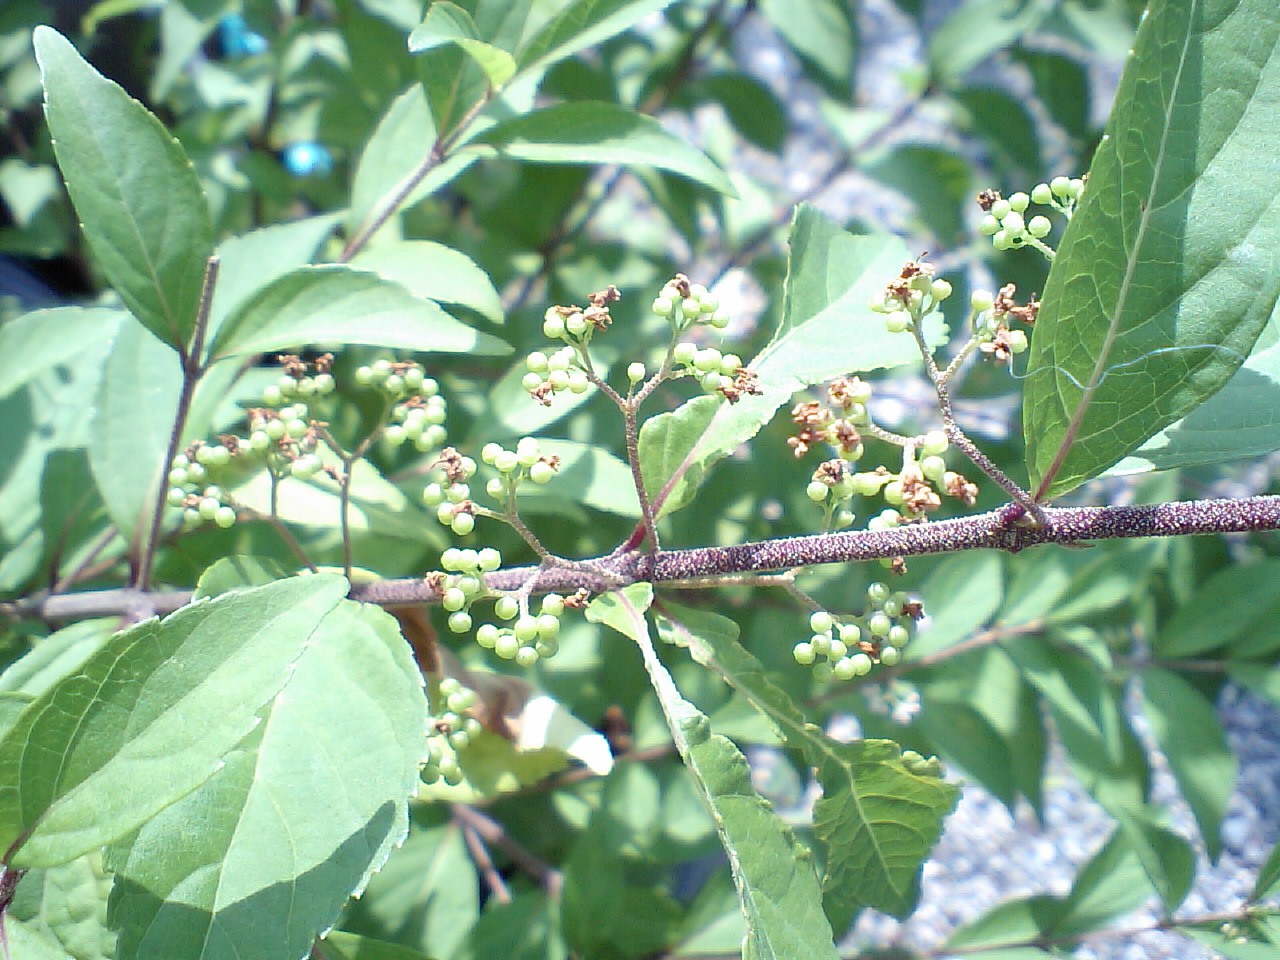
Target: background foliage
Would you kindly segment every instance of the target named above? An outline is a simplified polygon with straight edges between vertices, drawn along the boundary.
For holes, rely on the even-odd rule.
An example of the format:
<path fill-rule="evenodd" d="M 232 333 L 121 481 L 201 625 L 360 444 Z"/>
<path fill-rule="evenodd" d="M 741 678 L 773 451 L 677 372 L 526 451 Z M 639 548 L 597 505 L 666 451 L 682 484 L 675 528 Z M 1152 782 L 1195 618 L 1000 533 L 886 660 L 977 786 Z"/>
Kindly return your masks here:
<path fill-rule="evenodd" d="M 601 374 L 640 359 L 656 370 L 671 332 L 648 301 L 677 270 L 713 288 L 731 314 L 730 346 L 761 374 L 765 393 L 733 406 L 666 383 L 650 399 L 637 447 L 651 493 L 681 472 L 657 502 L 665 548 L 808 534 L 822 522 L 803 491 L 815 464 L 791 457 L 779 408 L 797 391 L 852 370 L 875 371 L 877 423 L 910 434 L 937 426 L 931 394 L 914 379 L 910 338 L 885 335 L 864 307 L 914 252 L 927 249 L 957 289 L 945 316 L 957 344 L 971 289 L 1045 290 L 1029 371 L 976 365 L 956 390 L 960 421 L 1013 477 L 1056 497 L 1105 472 L 1180 471 L 1086 486 L 1079 497 L 1168 500 L 1271 477 L 1216 466 L 1277 449 L 1273 140 L 1280 24 L 1266 3 L 1168 4 L 1152 12 L 1101 148 L 1102 116 L 1141 12 L 1125 0 L 871 4 L 636 0 L 505 2 L 183 0 L 53 5 L 17 0 L 0 8 L 2 251 L 31 265 L 0 326 L 0 592 L 13 597 L 151 581 L 213 598 L 157 622 L 7 620 L 0 697 L 0 837 L 6 866 L 26 870 L 3 922 L 12 956 L 42 960 L 153 957 L 468 957 L 825 956 L 867 907 L 901 918 L 917 906 L 920 870 L 963 777 L 1027 817 L 1044 817 L 1054 746 L 1115 826 L 1065 889 L 962 910 L 943 950 L 1031 957 L 1069 950 L 1153 898 L 1168 924 L 1230 956 L 1275 956 L 1277 860 L 1258 839 L 1246 852 L 1258 876 L 1225 915 L 1181 911 L 1202 853 L 1216 860 L 1237 763 L 1213 704 L 1228 682 L 1278 703 L 1275 539 L 1135 541 L 1082 550 L 912 559 L 898 587 L 923 597 L 929 619 L 901 664 L 835 687 L 793 662 L 805 615 L 780 592 L 739 587 L 673 599 L 637 584 L 566 620 L 558 654 L 527 672 L 441 630 L 469 677 L 520 674 L 508 688 L 607 730 L 618 760 L 604 778 L 567 766 L 573 738 L 483 736 L 459 757 L 466 780 L 405 799 L 417 783 L 427 703 L 402 633 L 429 650 L 432 628 L 350 602 L 336 574 L 290 579 L 298 555 L 266 521 L 175 533 L 172 515 L 148 551 L 175 411 L 189 404 L 182 444 L 235 429 L 279 373 L 258 355 L 335 344 L 342 395 L 329 428 L 352 449 L 385 412 L 350 382 L 357 367 L 389 352 L 421 358 L 449 401 L 449 441 L 469 453 L 535 433 L 562 461 L 554 483 L 520 492 L 521 513 L 551 553 L 595 558 L 629 537 L 639 517 L 618 410 L 594 392 L 537 405 L 520 386 L 528 352 L 543 349 L 542 311 L 614 284 L 625 294 L 592 349 Z M 236 498 L 280 519 L 315 564 L 401 578 L 436 568 L 452 537 L 419 499 L 431 457 L 377 442 L 353 472 L 349 531 L 333 483 L 244 477 Z M 1091 166 L 1094 178 L 1051 276 L 1032 251 L 997 252 L 976 231 L 980 188 L 1020 189 Z M 858 612 L 879 568 L 845 565 L 810 570 L 800 582 L 825 608 Z M 1167 764 L 1194 822 L 1175 822 L 1152 799 L 1152 770 Z M 498 546 L 511 563 L 533 559 L 516 533 L 483 521 L 466 544 Z M 221 263 L 206 330 L 197 325 L 203 264 L 216 251 Z M 1025 447 L 1011 416 L 1024 389 Z M 760 69 L 759 49 L 784 57 L 784 69 Z M 894 60 L 893 30 L 919 54 Z M 979 509 L 1008 499 L 986 483 Z"/>

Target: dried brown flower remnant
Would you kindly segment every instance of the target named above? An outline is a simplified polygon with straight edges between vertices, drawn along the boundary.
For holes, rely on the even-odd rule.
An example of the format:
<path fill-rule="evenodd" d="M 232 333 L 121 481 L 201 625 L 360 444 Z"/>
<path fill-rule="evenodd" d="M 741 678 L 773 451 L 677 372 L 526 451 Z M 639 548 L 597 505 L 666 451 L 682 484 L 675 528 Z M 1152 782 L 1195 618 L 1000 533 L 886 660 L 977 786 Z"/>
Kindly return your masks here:
<path fill-rule="evenodd" d="M 763 392 L 759 386 L 757 373 L 744 367 L 737 367 L 733 381 L 718 388 L 719 392 L 732 404 L 738 402 L 744 394 L 759 396 Z"/>
<path fill-rule="evenodd" d="M 442 451 L 438 460 L 434 462 L 431 466 L 442 466 L 450 484 L 461 483 L 467 479 L 464 467 L 464 459 L 461 453 L 454 447 L 446 447 Z"/>
<path fill-rule="evenodd" d="M 941 506 L 941 499 L 924 477 L 918 464 L 913 461 L 904 465 L 900 478 L 903 500 L 903 506 L 910 516 L 919 516 L 927 512 L 935 510 Z"/>
<path fill-rule="evenodd" d="M 835 421 L 831 426 L 829 433 L 832 441 L 839 449 L 842 455 L 847 459 L 858 459 L 857 455 L 862 442 L 862 437 L 853 424 L 846 420 L 841 419 Z"/>
<path fill-rule="evenodd" d="M 791 412 L 792 420 L 801 426 L 796 436 L 789 438 L 787 442 L 792 448 L 796 458 L 803 456 L 813 445 L 826 441 L 826 427 L 831 423 L 831 411 L 816 401 L 807 401 L 796 405 Z"/>
<path fill-rule="evenodd" d="M 947 495 L 960 500 L 967 506 L 971 507 L 976 504 L 978 492 L 977 486 L 958 473 L 948 471 L 943 478 L 944 489 Z"/>
<path fill-rule="evenodd" d="M 831 401 L 838 406 L 846 409 L 861 400 L 866 394 L 868 390 L 866 383 L 856 376 L 851 377 L 841 377 L 831 382 L 828 386 L 828 395 Z"/>
<path fill-rule="evenodd" d="M 844 461 L 839 459 L 832 459 L 821 464 L 812 475 L 812 479 L 823 483 L 829 486 L 833 486 L 843 479 L 846 474 L 846 465 Z"/>
<path fill-rule="evenodd" d="M 1012 317 L 1028 324 L 1034 324 L 1040 305 L 1033 294 L 1025 306 L 1019 306 L 1013 298 L 1016 291 L 1015 285 L 1011 283 L 1001 288 L 993 304 L 992 311 L 995 317 Z"/>
<path fill-rule="evenodd" d="M 989 212 L 993 204 L 1001 199 L 1000 192 L 990 189 L 985 189 L 977 195 L 976 200 L 983 212 Z"/>

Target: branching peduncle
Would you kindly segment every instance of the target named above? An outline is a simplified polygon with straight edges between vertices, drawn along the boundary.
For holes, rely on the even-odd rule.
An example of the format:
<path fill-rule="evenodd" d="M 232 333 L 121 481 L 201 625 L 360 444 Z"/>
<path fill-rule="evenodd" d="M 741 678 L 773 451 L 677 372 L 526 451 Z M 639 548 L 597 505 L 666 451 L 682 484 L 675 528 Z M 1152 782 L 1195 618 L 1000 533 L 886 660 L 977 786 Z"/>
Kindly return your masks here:
<path fill-rule="evenodd" d="M 196 388 L 207 367 L 203 354 L 214 290 L 216 285 L 220 261 L 217 256 L 211 256 L 206 263 L 202 287 L 190 343 L 186 346 L 178 345 L 182 374 L 182 383 L 176 412 L 161 473 L 167 472 L 178 454 Z M 149 527 L 145 532 L 144 547 L 131 583 L 139 591 L 149 590 L 152 569 L 163 523 L 168 485 L 161 481 L 157 484 L 156 497 Z"/>

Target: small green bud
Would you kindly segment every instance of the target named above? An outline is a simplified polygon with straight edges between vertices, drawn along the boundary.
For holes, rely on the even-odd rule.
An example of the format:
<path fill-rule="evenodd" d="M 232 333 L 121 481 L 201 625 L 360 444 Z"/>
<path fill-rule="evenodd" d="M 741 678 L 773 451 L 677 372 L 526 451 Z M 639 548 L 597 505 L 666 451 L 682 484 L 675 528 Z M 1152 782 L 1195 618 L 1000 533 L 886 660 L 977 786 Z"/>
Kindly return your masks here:
<path fill-rule="evenodd" d="M 457 587 L 450 587 L 443 592 L 441 603 L 446 611 L 452 612 L 461 610 L 467 604 L 467 597 L 463 590 Z"/>
<path fill-rule="evenodd" d="M 502 560 L 502 555 L 498 549 L 491 547 L 485 547 L 480 550 L 478 554 L 478 565 L 481 571 L 490 572 L 497 570 L 501 566 Z"/>
<path fill-rule="evenodd" d="M 863 653 L 859 653 L 850 658 L 853 662 L 854 670 L 856 676 L 863 676 L 867 674 L 871 671 L 873 665 L 870 657 Z"/>
<path fill-rule="evenodd" d="M 517 599 L 507 595 L 503 595 L 496 600 L 494 609 L 496 616 L 504 620 L 511 620 L 519 613 L 519 605 Z"/>
<path fill-rule="evenodd" d="M 1015 211 L 1011 211 L 1002 221 L 1004 228 L 1008 231 L 1010 235 L 1015 235 L 1023 233 L 1025 229 L 1025 223 L 1021 214 Z"/>
<path fill-rule="evenodd" d="M 815 611 L 809 618 L 810 629 L 817 634 L 828 634 L 832 629 L 834 624 L 834 620 L 831 614 L 826 611 Z"/>
<path fill-rule="evenodd" d="M 981 218 L 977 228 L 980 235 L 985 236 L 993 236 L 996 232 L 1000 230 L 1000 222 L 993 214 L 988 213 Z"/>
<path fill-rule="evenodd" d="M 884 321 L 886 330 L 891 333 L 900 333 L 906 331 L 910 325 L 911 321 L 911 317 L 906 311 L 898 310 L 887 314 Z"/>
<path fill-rule="evenodd" d="M 234 509 L 226 505 L 222 505 L 216 510 L 213 518 L 216 525 L 223 529 L 227 529 L 233 526 L 236 521 L 236 514 Z"/>
<path fill-rule="evenodd" d="M 524 375 L 521 380 L 521 386 L 527 392 L 531 392 L 541 387 L 544 381 L 540 373 L 534 372 L 529 372 Z"/>
<path fill-rule="evenodd" d="M 971 295 L 970 304 L 973 311 L 980 313 L 990 310 L 994 305 L 994 296 L 990 291 L 984 290 L 975 290 Z"/>
<path fill-rule="evenodd" d="M 450 631 L 459 634 L 469 632 L 472 626 L 472 619 L 470 615 L 464 611 L 459 610 L 450 614 L 447 621 L 447 625 Z"/>
<path fill-rule="evenodd" d="M 697 348 L 695 344 L 687 341 L 676 344 L 672 352 L 672 357 L 675 362 L 687 365 L 692 365 L 697 353 Z"/>
<path fill-rule="evenodd" d="M 1053 195 L 1050 186 L 1046 183 L 1038 183 L 1032 190 L 1030 196 L 1031 200 L 1036 203 L 1042 205 L 1046 205 L 1052 203 Z"/>
<path fill-rule="evenodd" d="M 1028 208 L 1031 198 L 1027 193 L 1019 191 L 1014 193 L 1009 196 L 1008 201 L 1013 212 L 1022 213 Z"/>
<path fill-rule="evenodd" d="M 868 629 L 873 636 L 880 637 L 886 636 L 893 625 L 890 617 L 881 611 L 877 611 L 868 618 Z"/>
<path fill-rule="evenodd" d="M 953 291 L 952 285 L 947 281 L 943 279 L 936 279 L 931 283 L 930 292 L 936 301 L 943 301 L 950 297 Z"/>
<path fill-rule="evenodd" d="M 799 642 L 793 648 L 793 657 L 798 664 L 805 666 L 811 665 L 815 662 L 816 654 L 811 643 L 805 642 Z"/>
<path fill-rule="evenodd" d="M 820 481 L 815 480 L 808 483 L 806 490 L 806 496 L 815 503 L 820 503 L 825 501 L 830 491 L 827 485 Z"/>
<path fill-rule="evenodd" d="M 900 652 L 898 648 L 893 646 L 886 646 L 881 649 L 879 657 L 880 663 L 886 666 L 895 666 L 900 660 Z"/>
<path fill-rule="evenodd" d="M 1071 180 L 1063 175 L 1052 179 L 1049 184 L 1050 189 L 1053 194 L 1060 199 L 1064 200 L 1071 199 L 1072 195 L 1071 188 Z"/>
<path fill-rule="evenodd" d="M 580 337 L 586 330 L 588 326 L 588 322 L 583 314 L 579 312 L 575 312 L 565 319 L 564 323 L 566 331 L 574 337 Z"/>
<path fill-rule="evenodd" d="M 1052 226 L 1051 222 L 1047 217 L 1041 216 L 1034 216 L 1027 224 L 1027 230 L 1030 235 L 1040 240 L 1051 232 Z"/>
<path fill-rule="evenodd" d="M 1012 207 L 1008 200 L 1001 199 L 994 202 L 989 209 L 989 214 L 1000 221 L 1004 221 L 1011 211 L 1012 213 Z"/>
<path fill-rule="evenodd" d="M 520 642 L 513 634 L 504 632 L 500 634 L 495 643 L 494 650 L 497 655 L 504 659 L 514 659 L 519 651 L 521 646 Z"/>
<path fill-rule="evenodd" d="M 841 624 L 839 634 L 840 641 L 848 646 L 855 646 L 861 639 L 861 630 L 857 624 Z"/>
<path fill-rule="evenodd" d="M 548 463 L 542 461 L 538 461 L 529 468 L 529 475 L 531 480 L 535 483 L 541 485 L 548 483 L 553 478 L 555 471 Z"/>
<path fill-rule="evenodd" d="M 1011 330 L 1007 336 L 1007 341 L 1010 351 L 1015 354 L 1019 354 L 1025 351 L 1028 346 L 1028 340 L 1025 332 L 1021 330 Z"/>
<path fill-rule="evenodd" d="M 528 616 L 523 616 L 515 623 L 513 628 L 516 638 L 523 643 L 529 643 L 536 639 L 538 632 L 538 624 L 535 618 Z"/>
<path fill-rule="evenodd" d="M 549 339 L 555 340 L 564 339 L 566 332 L 566 327 L 565 320 L 557 314 L 548 316 L 543 325 L 543 333 Z"/>
<path fill-rule="evenodd" d="M 946 433 L 940 430 L 936 430 L 925 433 L 920 449 L 925 456 L 939 455 L 945 452 L 949 447 L 949 440 Z"/>
<path fill-rule="evenodd" d="M 873 582 L 867 586 L 867 597 L 870 602 L 876 605 L 880 605 L 891 596 L 891 592 L 887 584 L 880 582 Z"/>
<path fill-rule="evenodd" d="M 493 649 L 496 644 L 499 637 L 499 629 L 494 624 L 486 623 L 480 626 L 476 632 L 475 640 L 481 646 L 487 649 Z"/>
<path fill-rule="evenodd" d="M 665 297 L 659 296 L 652 301 L 651 306 L 652 313 L 664 318 L 669 316 L 673 308 L 673 304 L 671 300 Z"/>
<path fill-rule="evenodd" d="M 645 379 L 646 374 L 646 369 L 644 364 L 638 361 L 629 364 L 626 371 L 628 379 L 633 385 Z"/>
<path fill-rule="evenodd" d="M 565 603 L 564 598 L 556 594 L 547 594 L 542 598 L 541 605 L 542 613 L 558 617 L 563 614 L 565 607 Z"/>

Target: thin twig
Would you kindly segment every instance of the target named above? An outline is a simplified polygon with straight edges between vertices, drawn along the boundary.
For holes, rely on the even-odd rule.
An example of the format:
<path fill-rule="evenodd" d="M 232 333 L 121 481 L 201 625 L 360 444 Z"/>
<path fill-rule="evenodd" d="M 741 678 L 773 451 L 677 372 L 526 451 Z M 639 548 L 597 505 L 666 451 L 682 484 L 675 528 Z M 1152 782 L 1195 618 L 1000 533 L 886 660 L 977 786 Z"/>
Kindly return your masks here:
<path fill-rule="evenodd" d="M 494 864 L 482 839 L 473 827 L 465 823 L 459 823 L 461 832 L 473 862 L 484 881 L 493 899 L 500 903 L 509 903 L 512 899 L 509 889 Z"/>
<path fill-rule="evenodd" d="M 213 254 L 206 263 L 202 289 L 189 345 L 178 344 L 182 370 L 182 384 L 176 412 L 161 472 L 163 478 L 178 453 L 196 388 L 206 368 L 202 355 L 210 316 L 210 311 L 220 263 L 219 258 Z M 162 481 L 157 486 L 155 503 L 142 554 L 132 581 L 135 588 L 143 592 L 149 588 L 152 568 L 162 527 L 167 498 L 167 484 Z"/>
<path fill-rule="evenodd" d="M 535 879 L 550 896 L 557 898 L 563 884 L 563 874 L 538 857 L 509 835 L 501 823 L 471 806 L 463 804 L 454 804 L 451 809 L 453 817 L 464 826 L 471 829 L 486 843 L 503 851 L 518 866 Z"/>

